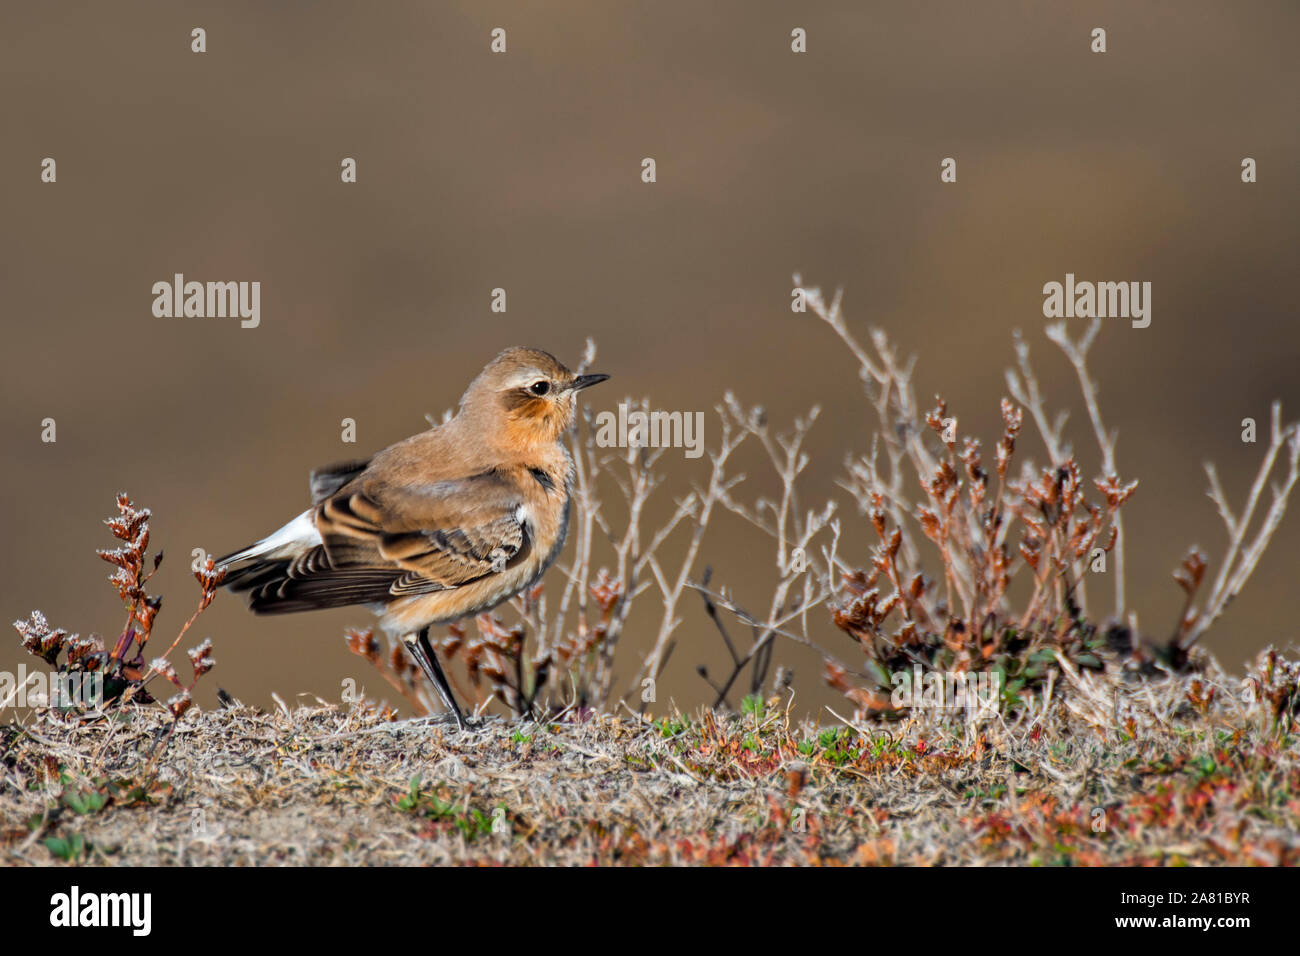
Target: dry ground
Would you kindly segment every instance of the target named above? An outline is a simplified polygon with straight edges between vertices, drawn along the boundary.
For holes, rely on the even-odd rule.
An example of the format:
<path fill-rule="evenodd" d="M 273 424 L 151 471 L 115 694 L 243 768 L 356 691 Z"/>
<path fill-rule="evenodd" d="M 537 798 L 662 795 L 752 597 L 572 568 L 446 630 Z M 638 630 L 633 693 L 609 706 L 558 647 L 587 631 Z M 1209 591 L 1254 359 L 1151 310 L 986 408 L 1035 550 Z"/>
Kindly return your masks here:
<path fill-rule="evenodd" d="M 743 716 L 707 712 L 646 722 L 631 714 L 543 724 L 488 719 L 479 730 L 460 733 L 435 720 L 394 721 L 366 708 L 307 707 L 264 714 L 244 706 L 187 715 L 154 765 L 148 759 L 172 722 L 160 709 L 140 707 L 90 718 L 44 712 L 3 730 L 0 811 L 4 855 L 10 864 L 518 864 L 987 864 L 1288 864 L 1300 859 L 1300 778 L 1296 738 L 1259 706 L 1242 703 L 1241 683 L 1217 673 L 1145 683 L 1075 674 L 1068 697 L 1059 687 L 1031 700 L 1011 724 L 998 717 L 971 731 L 961 720 L 913 718 L 821 728 L 795 724 L 774 700 Z"/>

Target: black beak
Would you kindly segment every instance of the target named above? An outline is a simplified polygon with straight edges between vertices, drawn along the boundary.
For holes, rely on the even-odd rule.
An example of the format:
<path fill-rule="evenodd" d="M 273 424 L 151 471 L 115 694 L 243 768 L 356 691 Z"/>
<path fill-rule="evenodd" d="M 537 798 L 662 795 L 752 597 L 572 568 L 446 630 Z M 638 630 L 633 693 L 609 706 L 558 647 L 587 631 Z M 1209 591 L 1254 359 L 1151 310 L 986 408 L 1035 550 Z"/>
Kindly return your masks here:
<path fill-rule="evenodd" d="M 606 374 L 584 374 L 576 377 L 570 385 L 570 390 L 575 391 L 587 388 L 607 380 L 610 376 Z"/>

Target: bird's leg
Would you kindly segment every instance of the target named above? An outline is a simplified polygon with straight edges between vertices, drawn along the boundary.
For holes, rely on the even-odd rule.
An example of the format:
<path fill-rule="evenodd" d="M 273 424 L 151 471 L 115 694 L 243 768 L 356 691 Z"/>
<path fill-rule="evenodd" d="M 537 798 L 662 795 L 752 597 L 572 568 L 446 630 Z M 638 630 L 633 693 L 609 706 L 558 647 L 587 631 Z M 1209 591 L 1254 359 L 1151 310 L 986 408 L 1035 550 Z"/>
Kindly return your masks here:
<path fill-rule="evenodd" d="M 416 634 L 406 635 L 403 640 L 407 647 L 437 691 L 447 709 L 454 715 L 459 729 L 466 729 L 465 716 L 456 702 L 449 683 L 439 663 L 437 656 L 428 639 L 429 628 L 425 627 Z"/>

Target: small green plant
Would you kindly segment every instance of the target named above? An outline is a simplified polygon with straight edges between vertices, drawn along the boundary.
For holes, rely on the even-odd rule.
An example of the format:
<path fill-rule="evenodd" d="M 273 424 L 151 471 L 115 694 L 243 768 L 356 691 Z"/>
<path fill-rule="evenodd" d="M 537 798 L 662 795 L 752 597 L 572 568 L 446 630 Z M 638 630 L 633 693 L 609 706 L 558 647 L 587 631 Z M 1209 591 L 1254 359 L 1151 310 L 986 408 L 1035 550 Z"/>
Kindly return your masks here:
<path fill-rule="evenodd" d="M 856 740 L 856 735 L 848 728 L 823 730 L 818 736 L 815 747 L 811 746 L 805 751 L 801 744 L 800 753 L 810 757 L 818 746 L 821 751 L 821 756 L 834 765 L 839 766 L 857 760 L 861 752 L 858 748 L 852 745 Z M 804 743 L 811 745 L 811 740 Z"/>
<path fill-rule="evenodd" d="M 492 819 L 476 808 L 466 813 L 458 815 L 453 818 L 455 825 L 466 838 L 471 841 L 477 837 L 491 835 L 493 826 Z"/>
<path fill-rule="evenodd" d="M 680 717 L 676 718 L 661 718 L 655 721 L 652 725 L 662 738 L 669 738 L 674 737 L 684 732 L 689 726 L 685 719 Z"/>
<path fill-rule="evenodd" d="M 824 750 L 832 748 L 842 739 L 847 739 L 850 732 L 847 728 L 841 728 L 839 729 L 829 729 L 821 732 L 818 738 L 818 744 Z"/>
<path fill-rule="evenodd" d="M 394 800 L 395 806 L 404 812 L 430 820 L 435 827 L 439 828 L 443 825 L 459 830 L 468 841 L 494 833 L 497 819 L 507 820 L 508 809 L 505 804 L 498 804 L 490 815 L 477 808 L 467 808 L 461 812 L 457 811 L 455 801 L 440 797 L 437 793 L 426 791 L 422 788 L 422 778 L 418 775 L 411 779 L 407 791 Z"/>
<path fill-rule="evenodd" d="M 62 798 L 63 804 L 77 814 L 85 816 L 97 813 L 105 807 L 110 799 L 108 795 L 98 790 L 66 790 Z"/>
<path fill-rule="evenodd" d="M 83 861 L 94 847 L 80 834 L 70 834 L 66 836 L 54 836 L 47 838 L 43 841 L 44 846 L 57 858 L 65 862 L 73 863 Z"/>

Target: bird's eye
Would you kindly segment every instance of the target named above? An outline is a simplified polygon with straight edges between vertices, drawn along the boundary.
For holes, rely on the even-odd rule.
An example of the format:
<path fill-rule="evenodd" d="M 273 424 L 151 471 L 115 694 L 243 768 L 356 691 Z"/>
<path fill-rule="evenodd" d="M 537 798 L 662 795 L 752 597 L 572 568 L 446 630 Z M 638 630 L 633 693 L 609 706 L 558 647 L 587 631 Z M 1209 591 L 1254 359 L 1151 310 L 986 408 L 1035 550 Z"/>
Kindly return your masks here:
<path fill-rule="evenodd" d="M 528 387 L 532 394 L 539 396 L 544 396 L 550 391 L 550 385 L 549 381 L 543 380 L 539 380 Z"/>

